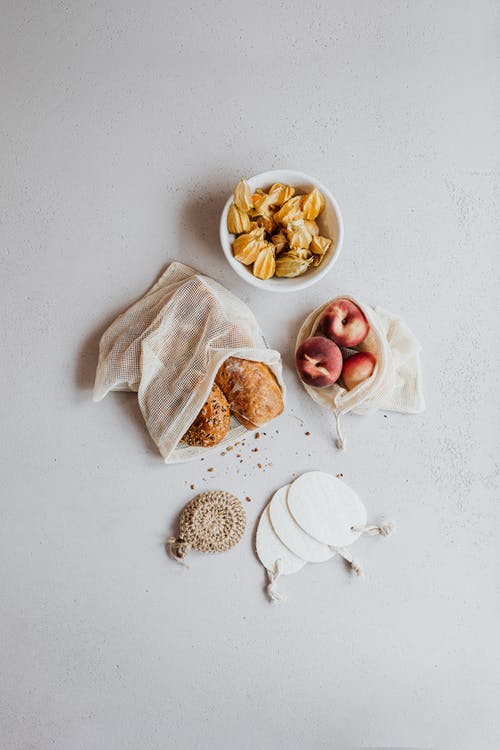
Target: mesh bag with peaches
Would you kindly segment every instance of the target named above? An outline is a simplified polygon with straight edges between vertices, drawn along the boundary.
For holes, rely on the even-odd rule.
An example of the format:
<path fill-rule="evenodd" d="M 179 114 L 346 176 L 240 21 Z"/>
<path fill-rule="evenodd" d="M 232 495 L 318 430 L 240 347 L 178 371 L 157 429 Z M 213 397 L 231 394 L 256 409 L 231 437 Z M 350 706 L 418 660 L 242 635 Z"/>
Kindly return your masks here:
<path fill-rule="evenodd" d="M 115 320 L 101 337 L 93 400 L 100 401 L 111 391 L 131 391 L 137 393 L 139 405 L 147 428 L 165 461 L 171 463 L 199 458 L 212 446 L 224 447 L 252 428 L 260 426 L 283 411 L 284 391 L 280 354 L 267 347 L 254 315 L 244 303 L 215 281 L 178 262 L 173 262 L 148 292 Z"/>
<path fill-rule="evenodd" d="M 336 419 L 337 447 L 344 448 L 344 442 L 340 427 L 340 416 L 351 411 L 358 414 L 367 414 L 380 409 L 405 413 L 418 413 L 424 410 L 420 356 L 420 346 L 414 335 L 401 319 L 379 307 L 374 308 L 346 295 L 329 301 L 312 312 L 301 326 L 296 343 L 296 367 L 306 391 L 317 403 L 331 411 Z"/>

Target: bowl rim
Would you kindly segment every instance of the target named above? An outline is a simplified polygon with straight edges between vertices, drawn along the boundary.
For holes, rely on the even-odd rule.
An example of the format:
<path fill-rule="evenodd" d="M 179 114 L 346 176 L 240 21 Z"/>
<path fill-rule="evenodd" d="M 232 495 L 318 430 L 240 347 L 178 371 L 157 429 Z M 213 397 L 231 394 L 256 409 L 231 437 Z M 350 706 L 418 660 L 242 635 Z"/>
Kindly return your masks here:
<path fill-rule="evenodd" d="M 276 182 L 275 176 L 280 175 L 280 181 L 293 180 L 307 182 L 318 188 L 332 207 L 336 216 L 338 231 L 338 237 L 334 253 L 324 266 L 320 266 L 311 274 L 307 274 L 304 278 L 298 277 L 294 279 L 278 279 L 274 278 L 266 280 L 259 279 L 248 272 L 245 266 L 234 258 L 229 239 L 230 234 L 227 228 L 227 214 L 230 206 L 233 201 L 233 193 L 230 194 L 223 208 L 219 225 L 219 233 L 221 246 L 227 261 L 235 272 L 239 276 L 249 284 L 264 291 L 283 293 L 301 290 L 311 286 L 321 280 L 329 272 L 340 256 L 342 251 L 344 235 L 344 226 L 341 210 L 337 200 L 326 186 L 314 177 L 301 171 L 286 169 L 276 169 L 263 172 L 246 179 L 247 182 Z M 269 284 L 270 281 L 275 283 Z"/>

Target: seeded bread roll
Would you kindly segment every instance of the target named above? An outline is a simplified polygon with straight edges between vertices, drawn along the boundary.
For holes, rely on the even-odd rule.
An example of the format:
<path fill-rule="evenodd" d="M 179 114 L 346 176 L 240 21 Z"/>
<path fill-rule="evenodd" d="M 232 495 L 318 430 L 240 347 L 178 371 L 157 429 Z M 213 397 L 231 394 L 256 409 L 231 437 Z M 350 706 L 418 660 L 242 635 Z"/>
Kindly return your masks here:
<path fill-rule="evenodd" d="M 284 407 L 281 390 L 273 374 L 265 364 L 240 358 L 230 357 L 223 364 L 217 374 L 215 381 L 229 403 L 230 408 L 239 422 L 249 429 L 261 426 L 280 414 Z"/>
<path fill-rule="evenodd" d="M 202 447 L 210 447 L 218 444 L 226 435 L 228 431 L 230 423 L 230 410 L 228 402 L 218 386 L 214 383 L 208 398 L 198 415 L 182 439 L 187 445 Z"/>

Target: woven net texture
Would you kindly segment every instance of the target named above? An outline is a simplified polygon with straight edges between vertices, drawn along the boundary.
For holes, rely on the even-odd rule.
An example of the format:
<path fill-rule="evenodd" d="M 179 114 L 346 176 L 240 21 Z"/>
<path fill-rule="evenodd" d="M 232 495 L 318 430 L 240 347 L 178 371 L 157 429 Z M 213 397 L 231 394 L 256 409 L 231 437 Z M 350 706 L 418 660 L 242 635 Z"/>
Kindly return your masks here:
<path fill-rule="evenodd" d="M 180 538 L 193 548 L 206 553 L 223 552 L 233 548 L 241 539 L 246 529 L 246 515 L 242 504 L 236 496 L 224 491 L 218 490 L 201 493 L 188 503 L 182 512 L 180 520 Z"/>
<path fill-rule="evenodd" d="M 137 391 L 139 405 L 148 430 L 165 460 L 186 460 L 206 454 L 207 448 L 187 448 L 185 456 L 173 456 L 180 440 L 196 417 L 207 398 L 220 365 L 228 356 L 238 356 L 267 363 L 283 387 L 280 353 L 267 348 L 254 315 L 244 303 L 215 281 L 182 264 L 174 261 L 146 294 L 115 320 L 102 336 L 93 399 L 98 402 L 111 391 Z M 230 430 L 220 448 L 234 440 L 235 434 Z"/>

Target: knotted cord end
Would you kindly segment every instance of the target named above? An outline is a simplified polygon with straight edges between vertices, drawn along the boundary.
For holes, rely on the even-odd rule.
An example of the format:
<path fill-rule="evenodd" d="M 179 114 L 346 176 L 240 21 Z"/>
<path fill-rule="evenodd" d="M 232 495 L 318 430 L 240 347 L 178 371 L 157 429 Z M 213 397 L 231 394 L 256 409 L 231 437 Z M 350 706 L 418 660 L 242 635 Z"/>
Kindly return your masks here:
<path fill-rule="evenodd" d="M 191 545 L 181 538 L 169 537 L 166 541 L 168 552 L 171 558 L 178 563 L 188 568 L 190 567 L 184 559 L 189 552 Z"/>
<path fill-rule="evenodd" d="M 335 442 L 336 447 L 340 450 L 344 449 L 345 444 L 340 427 L 340 412 L 337 410 L 335 410 L 335 416 L 336 432 L 337 434 Z"/>
<path fill-rule="evenodd" d="M 286 600 L 286 595 L 282 594 L 281 592 L 277 591 L 276 586 L 277 581 L 281 574 L 281 561 L 279 558 L 275 563 L 274 570 L 267 570 L 269 582 L 266 588 L 267 593 L 271 602 L 272 603 L 284 601 Z"/>
<path fill-rule="evenodd" d="M 364 573 L 362 568 L 359 562 L 353 559 L 350 563 L 350 566 L 352 571 L 355 575 L 359 577 L 363 577 Z"/>

